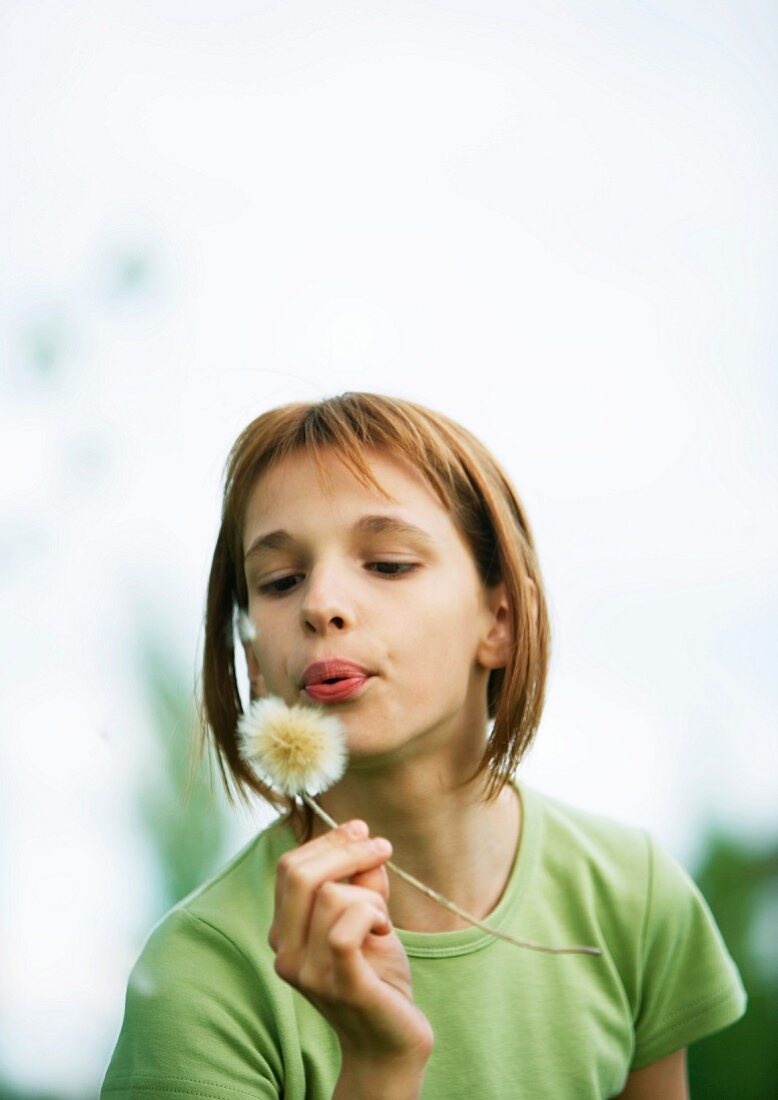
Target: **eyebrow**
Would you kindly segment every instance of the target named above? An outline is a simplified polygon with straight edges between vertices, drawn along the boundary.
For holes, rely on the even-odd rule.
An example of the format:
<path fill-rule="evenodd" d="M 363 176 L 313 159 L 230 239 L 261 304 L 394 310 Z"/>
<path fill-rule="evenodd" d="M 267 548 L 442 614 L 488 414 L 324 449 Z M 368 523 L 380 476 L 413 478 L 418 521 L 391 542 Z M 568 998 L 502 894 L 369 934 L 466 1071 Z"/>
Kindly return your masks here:
<path fill-rule="evenodd" d="M 434 545 L 434 539 L 430 534 L 414 524 L 396 517 L 380 514 L 370 514 L 361 516 L 351 527 L 352 534 L 387 534 L 408 537 L 430 547 Z M 286 549 L 295 542 L 294 538 L 286 531 L 280 529 L 256 538 L 245 555 L 244 561 L 259 555 L 264 551 Z"/>

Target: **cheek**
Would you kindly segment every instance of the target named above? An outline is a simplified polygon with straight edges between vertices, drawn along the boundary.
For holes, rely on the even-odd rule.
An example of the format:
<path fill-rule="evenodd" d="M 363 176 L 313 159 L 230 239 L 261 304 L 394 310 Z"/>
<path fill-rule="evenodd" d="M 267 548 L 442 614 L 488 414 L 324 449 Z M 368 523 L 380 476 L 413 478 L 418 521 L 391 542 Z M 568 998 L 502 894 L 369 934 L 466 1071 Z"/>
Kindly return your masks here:
<path fill-rule="evenodd" d="M 273 664 L 273 658 L 276 647 L 270 647 L 266 639 L 277 637 L 276 633 L 268 629 L 267 625 L 249 603 L 249 614 L 254 633 L 253 639 L 249 642 L 249 646 L 255 662 L 258 666 L 258 670 L 266 678 L 272 670 Z"/>
<path fill-rule="evenodd" d="M 478 610 L 476 601 L 465 598 L 451 598 L 447 591 L 415 603 L 399 623 L 397 646 L 406 657 L 421 663 L 427 668 L 467 668 L 471 650 L 476 644 L 478 621 Z"/>
<path fill-rule="evenodd" d="M 266 677 L 273 677 L 276 671 L 280 661 L 280 655 L 276 647 L 260 646 L 255 643 L 255 651 L 260 668 L 263 673 Z"/>
<path fill-rule="evenodd" d="M 260 646 L 264 643 L 267 649 L 266 639 L 283 637 L 286 630 L 288 617 L 281 613 L 281 609 L 274 601 L 264 598 L 260 598 L 249 596 L 249 613 L 256 629 L 257 640 Z"/>

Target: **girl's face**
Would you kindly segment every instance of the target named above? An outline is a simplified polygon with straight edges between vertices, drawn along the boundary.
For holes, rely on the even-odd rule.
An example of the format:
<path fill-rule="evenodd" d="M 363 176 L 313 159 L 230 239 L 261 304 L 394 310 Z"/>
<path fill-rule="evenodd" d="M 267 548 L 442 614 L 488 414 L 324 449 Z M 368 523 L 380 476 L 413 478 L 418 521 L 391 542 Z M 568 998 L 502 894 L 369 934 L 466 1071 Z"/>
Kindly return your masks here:
<path fill-rule="evenodd" d="M 301 450 L 259 478 L 248 501 L 243 540 L 250 615 L 257 636 L 246 652 L 254 694 L 276 694 L 289 703 L 314 704 L 303 683 L 304 671 L 314 662 L 341 659 L 356 663 L 372 673 L 349 698 L 324 702 L 325 711 L 344 722 L 352 763 L 398 760 L 457 746 L 455 760 L 469 768 L 483 749 L 487 720 L 486 692 L 489 669 L 505 666 L 510 642 L 510 625 L 503 584 L 485 590 L 466 542 L 418 471 L 406 460 L 373 449 L 364 454 L 377 481 L 393 498 L 390 502 L 359 482 L 334 452 L 326 464 L 329 479 L 322 484 L 314 461 Z M 461 755 L 466 742 L 473 751 Z"/>

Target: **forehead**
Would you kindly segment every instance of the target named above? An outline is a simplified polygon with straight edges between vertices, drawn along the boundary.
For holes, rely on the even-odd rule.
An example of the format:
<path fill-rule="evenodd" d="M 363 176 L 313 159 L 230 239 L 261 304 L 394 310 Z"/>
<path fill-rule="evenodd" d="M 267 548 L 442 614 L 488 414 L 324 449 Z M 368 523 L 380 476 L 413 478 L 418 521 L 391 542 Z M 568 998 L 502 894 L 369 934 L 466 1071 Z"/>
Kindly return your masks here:
<path fill-rule="evenodd" d="M 244 543 L 259 530 L 288 523 L 312 526 L 316 521 L 352 518 L 365 509 L 425 519 L 429 531 L 441 533 L 452 526 L 447 510 L 442 505 L 436 493 L 413 463 L 397 455 L 372 449 L 365 450 L 362 456 L 380 488 L 361 482 L 334 448 L 320 451 L 320 466 L 309 452 L 300 450 L 279 461 L 257 478 L 248 497 L 244 527 Z"/>

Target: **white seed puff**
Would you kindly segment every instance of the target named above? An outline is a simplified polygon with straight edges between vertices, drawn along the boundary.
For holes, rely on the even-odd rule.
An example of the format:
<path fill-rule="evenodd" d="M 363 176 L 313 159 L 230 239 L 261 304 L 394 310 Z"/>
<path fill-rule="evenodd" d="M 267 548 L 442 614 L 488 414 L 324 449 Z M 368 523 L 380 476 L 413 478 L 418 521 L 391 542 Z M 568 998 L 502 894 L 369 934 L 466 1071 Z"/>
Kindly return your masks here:
<path fill-rule="evenodd" d="M 249 644 L 256 639 L 256 630 L 251 619 L 245 610 L 240 610 L 237 617 L 237 626 L 240 639 L 244 644 Z"/>
<path fill-rule="evenodd" d="M 320 794 L 336 783 L 344 774 L 348 758 L 343 725 L 337 717 L 325 715 L 320 709 L 296 704 L 289 706 L 280 697 L 271 696 L 253 701 L 248 712 L 238 720 L 239 751 L 242 757 L 253 766 L 260 778 L 271 787 L 291 797 Z"/>

